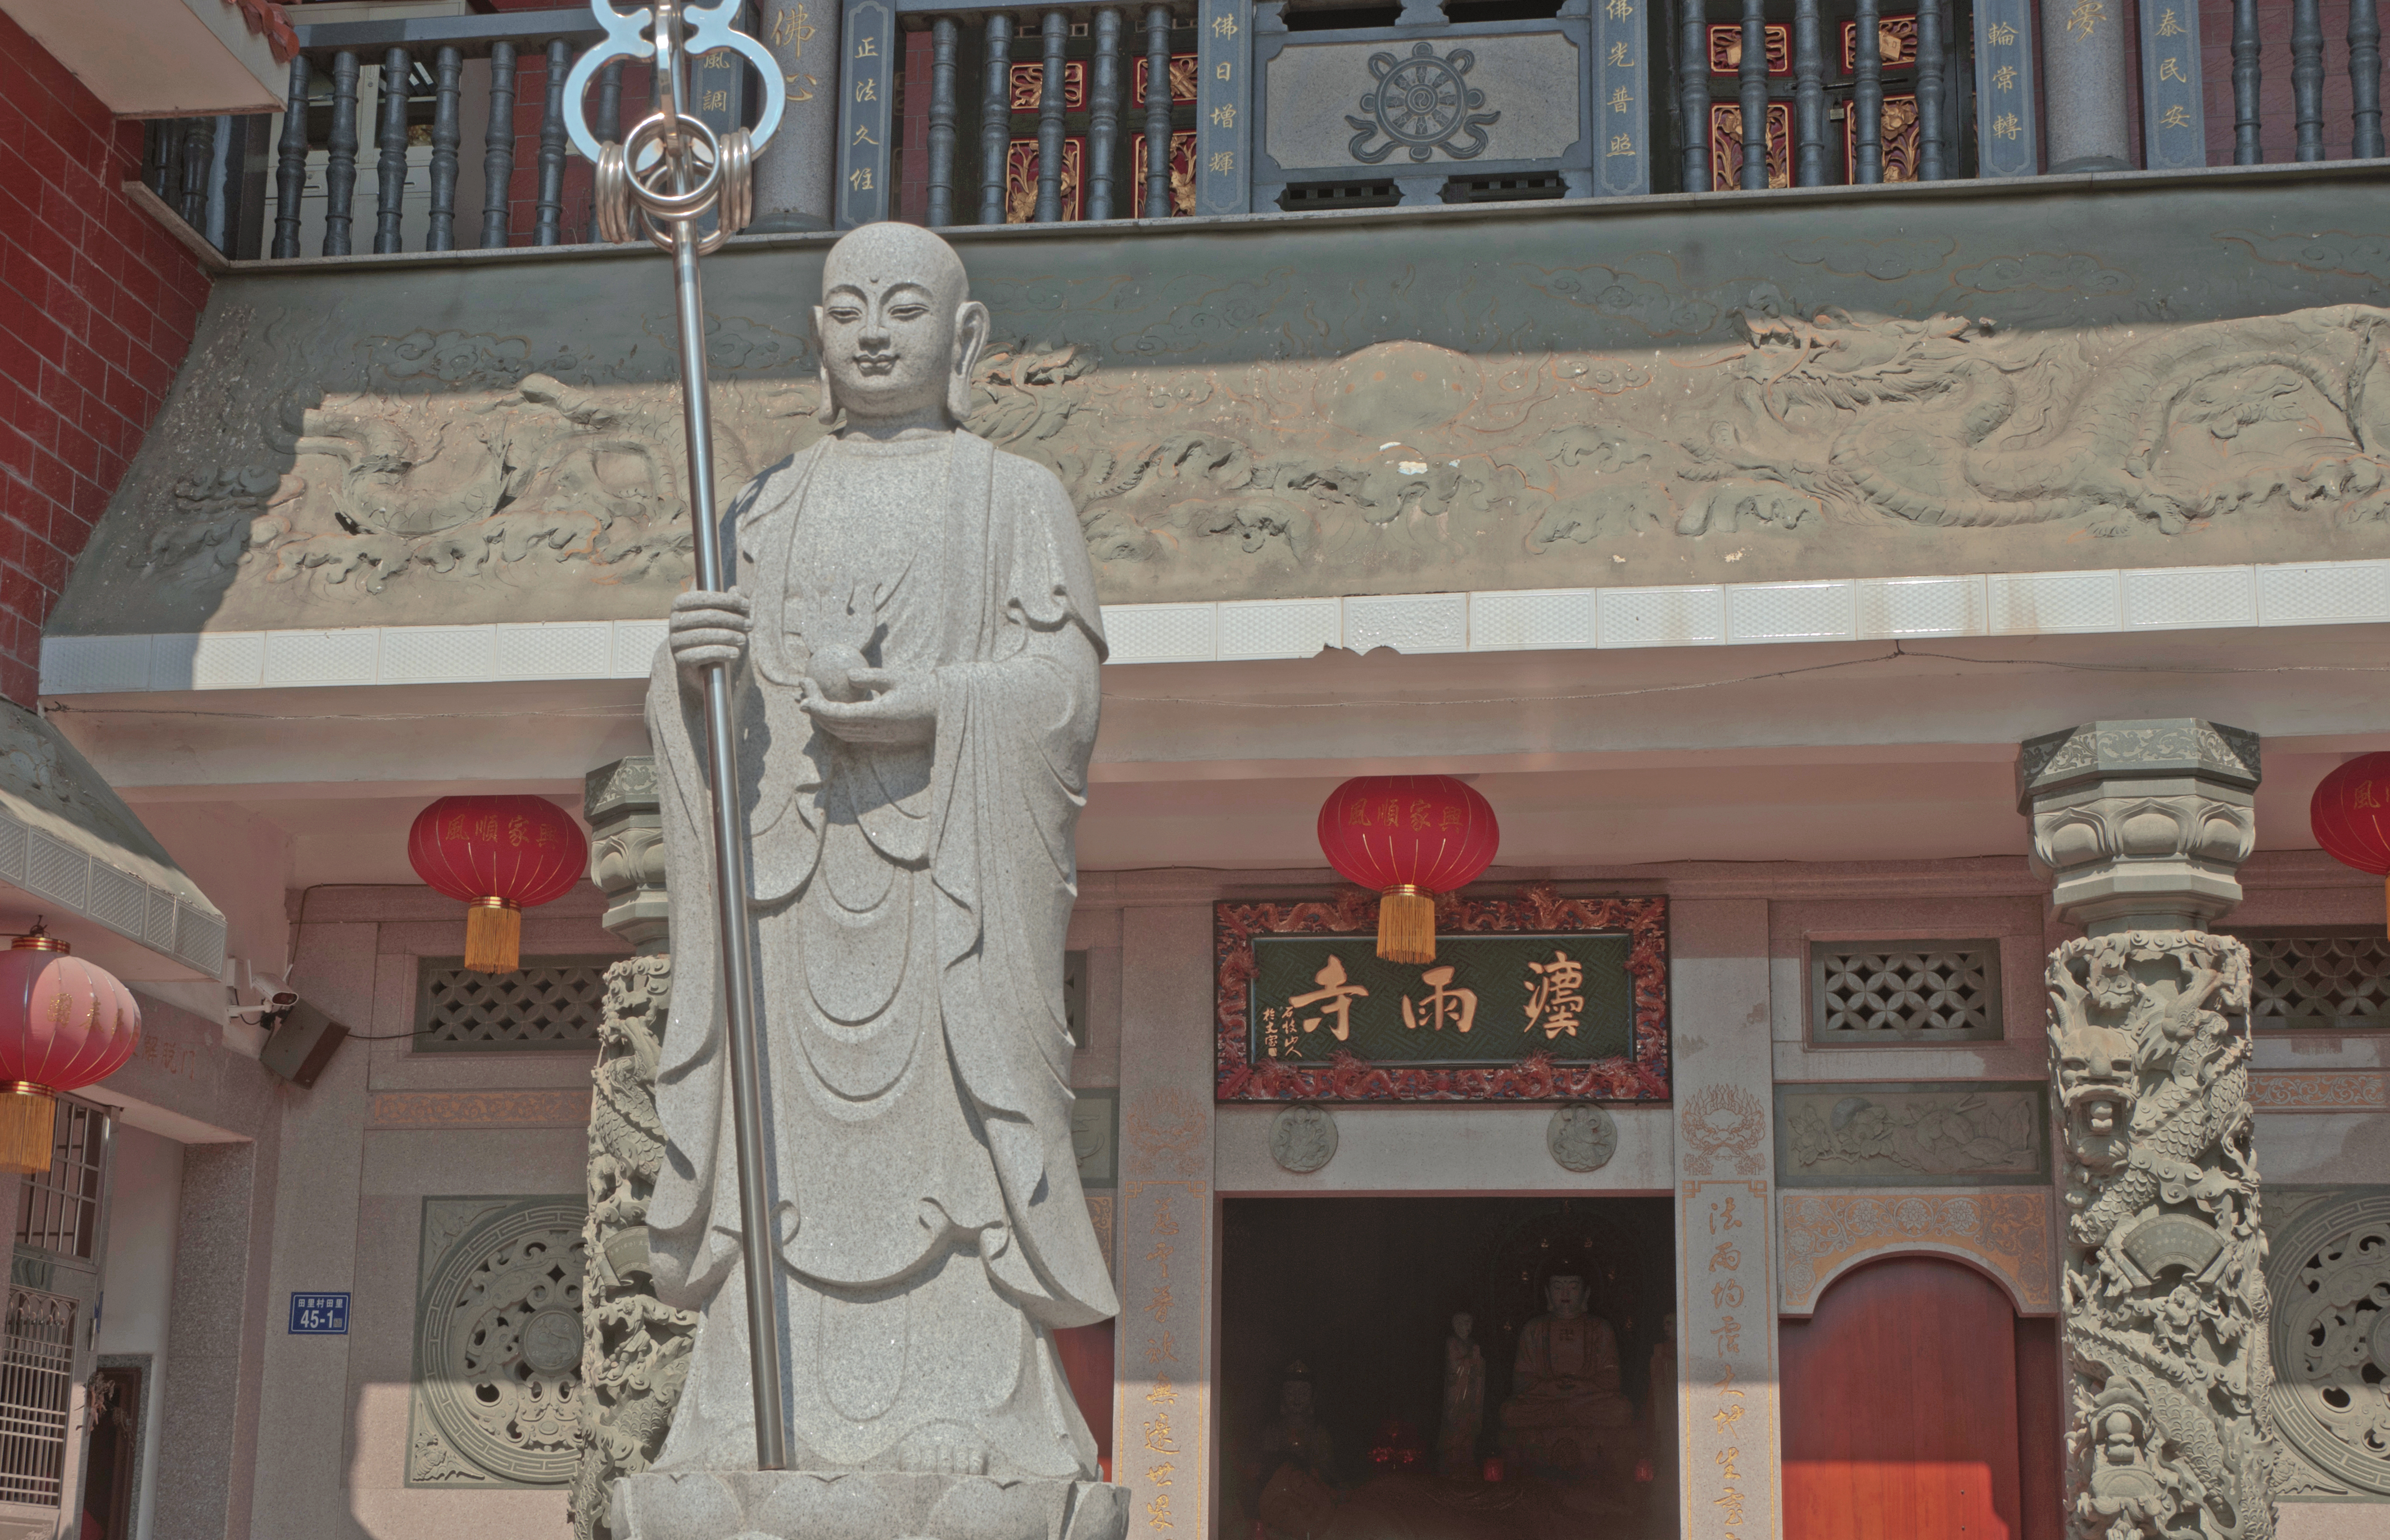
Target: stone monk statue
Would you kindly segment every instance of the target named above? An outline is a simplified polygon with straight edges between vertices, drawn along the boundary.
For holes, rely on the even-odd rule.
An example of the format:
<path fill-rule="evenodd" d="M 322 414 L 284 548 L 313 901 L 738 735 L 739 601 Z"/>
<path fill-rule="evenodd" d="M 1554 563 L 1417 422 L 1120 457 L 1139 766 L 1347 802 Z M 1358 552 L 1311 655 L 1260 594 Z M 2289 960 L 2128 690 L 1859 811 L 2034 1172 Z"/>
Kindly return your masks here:
<path fill-rule="evenodd" d="M 1097 727 L 1103 638 L 1091 567 L 1072 503 L 1050 470 L 996 449 L 961 428 L 989 321 L 951 247 L 918 226 L 880 223 L 851 232 L 829 252 L 816 316 L 829 436 L 756 477 L 724 515 L 732 591 L 680 595 L 649 693 L 673 903 L 675 988 L 656 1091 L 668 1147 L 648 1214 L 658 1293 L 701 1315 L 687 1388 L 657 1471 L 752 1471 L 756 1463 L 740 1254 L 749 1244 L 771 1248 L 785 1313 L 784 1371 L 792 1467 L 802 1472 L 912 1472 L 1015 1482 L 1094 1481 L 1098 1456 L 1049 1333 L 1114 1315 L 1118 1303 L 1076 1175 L 1062 989 L 1063 939 L 1075 892 L 1074 833 Z M 772 1236 L 741 1234 L 723 1018 L 698 668 L 731 662 L 753 886 L 746 905 L 757 964 Z M 812 1533 L 847 1534 L 847 1521 L 806 1520 Z"/>

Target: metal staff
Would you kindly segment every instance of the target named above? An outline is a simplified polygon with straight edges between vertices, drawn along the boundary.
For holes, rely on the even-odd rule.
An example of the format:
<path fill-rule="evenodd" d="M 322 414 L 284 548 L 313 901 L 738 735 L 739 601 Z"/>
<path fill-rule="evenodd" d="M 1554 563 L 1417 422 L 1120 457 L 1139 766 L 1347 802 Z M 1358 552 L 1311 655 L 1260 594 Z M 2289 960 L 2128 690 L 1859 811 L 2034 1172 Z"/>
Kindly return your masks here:
<path fill-rule="evenodd" d="M 607 39 L 580 57 L 567 81 L 568 130 L 575 147 L 597 165 L 595 204 L 600 236 L 612 242 L 642 234 L 674 258 L 679 358 L 698 584 L 708 593 L 726 590 L 726 571 L 716 526 L 703 310 L 698 262 L 752 217 L 752 156 L 778 127 L 784 100 L 777 63 L 760 43 L 731 25 L 740 0 L 654 0 L 653 6 L 622 14 L 607 0 L 592 0 L 591 10 Z M 733 730 L 728 664 L 716 662 L 702 667 L 705 733 L 737 1163 L 758 1469 L 787 1468 L 779 1350 L 782 1334 L 762 1141 L 761 1055 L 745 909 L 750 886 Z M 734 48 L 756 67 L 767 85 L 758 123 L 720 135 L 683 110 L 687 58 L 719 48 Z M 653 60 L 655 110 L 621 143 L 599 144 L 584 119 L 585 92 L 600 68 L 616 60 Z M 700 237 L 694 224 L 710 211 L 718 216 L 716 231 Z"/>

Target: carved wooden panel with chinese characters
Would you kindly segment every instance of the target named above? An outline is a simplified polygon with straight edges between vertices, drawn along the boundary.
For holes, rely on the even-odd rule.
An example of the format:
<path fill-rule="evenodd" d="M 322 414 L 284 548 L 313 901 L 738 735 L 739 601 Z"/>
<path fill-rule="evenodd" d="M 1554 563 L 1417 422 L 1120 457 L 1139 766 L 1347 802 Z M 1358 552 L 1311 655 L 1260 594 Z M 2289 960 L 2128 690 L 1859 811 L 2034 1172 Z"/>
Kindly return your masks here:
<path fill-rule="evenodd" d="M 1666 901 L 1660 899 L 1562 899 L 1548 885 L 1532 885 L 1514 899 L 1439 899 L 1437 959 L 1425 965 L 1393 965 L 1375 956 L 1376 900 L 1355 889 L 1330 900 L 1286 904 L 1222 903 L 1214 906 L 1217 1030 L 1216 1094 L 1220 1100 L 1661 1100 L 1668 1097 Z"/>

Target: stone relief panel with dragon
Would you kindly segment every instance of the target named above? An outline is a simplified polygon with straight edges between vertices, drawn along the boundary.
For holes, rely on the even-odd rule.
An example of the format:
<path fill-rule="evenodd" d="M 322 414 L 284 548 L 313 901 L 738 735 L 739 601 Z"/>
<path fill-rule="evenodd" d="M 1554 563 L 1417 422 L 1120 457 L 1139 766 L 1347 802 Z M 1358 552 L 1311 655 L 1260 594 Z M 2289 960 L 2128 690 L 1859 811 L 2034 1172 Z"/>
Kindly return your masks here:
<path fill-rule="evenodd" d="M 2142 297 L 2128 253 L 1984 253 L 1999 236 L 1759 241 L 1749 275 L 1701 281 L 1664 245 L 1589 260 L 1558 222 L 1528 228 L 1502 257 L 1423 228 L 1396 265 L 1320 239 L 1212 249 L 1191 237 L 1148 276 L 1111 272 L 1086 243 L 968 252 L 1000 340 L 979 366 L 970 428 L 1055 469 L 1073 495 L 1108 602 L 2184 563 L 2194 529 L 2202 562 L 2377 549 L 2390 514 L 2390 310 L 2316 299 L 2374 292 L 2357 273 L 2311 274 L 2331 242 L 2287 251 L 2261 237 L 2217 236 L 2240 284 L 2188 278 L 2163 305 Z M 476 277 L 478 324 L 370 332 L 356 318 L 420 308 L 410 278 L 359 272 L 334 306 L 293 278 L 227 280 L 168 411 L 76 576 L 58 628 L 96 632 L 608 618 L 659 615 L 689 572 L 687 494 L 668 356 L 626 266 L 510 269 Z M 709 271 L 719 474 L 725 493 L 818 435 L 803 253 L 754 250 Z"/>

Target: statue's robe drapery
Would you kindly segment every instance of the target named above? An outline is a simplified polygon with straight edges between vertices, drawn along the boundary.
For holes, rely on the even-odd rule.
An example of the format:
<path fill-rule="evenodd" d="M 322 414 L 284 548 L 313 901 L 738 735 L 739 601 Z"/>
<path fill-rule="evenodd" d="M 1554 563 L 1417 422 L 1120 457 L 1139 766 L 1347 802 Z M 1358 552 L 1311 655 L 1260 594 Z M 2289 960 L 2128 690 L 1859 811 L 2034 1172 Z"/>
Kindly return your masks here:
<path fill-rule="evenodd" d="M 1508 1442 L 1513 1446 L 1536 1449 L 1551 1436 L 1621 1426 L 1632 1419 L 1632 1404 L 1621 1390 L 1623 1378 L 1614 1331 L 1598 1316 L 1545 1315 L 1531 1318 L 1522 1328 L 1514 1368 L 1514 1392 L 1500 1412 Z"/>
<path fill-rule="evenodd" d="M 724 520 L 754 623 L 735 696 L 751 878 L 775 1236 L 788 1321 L 786 1359 L 794 1457 L 802 1469 L 920 1468 L 978 1444 L 992 1474 L 1093 1476 L 1094 1448 L 1064 1382 L 1047 1329 L 1108 1318 L 1118 1306 L 1076 1175 L 1061 975 L 1064 933 L 1075 891 L 1073 840 L 1098 717 L 1102 636 L 1090 564 L 1068 495 L 1046 468 L 961 433 L 887 444 L 826 440 L 756 479 Z M 666 650 L 649 693 L 671 880 L 675 985 L 656 1092 L 668 1145 L 649 1213 L 655 1280 L 664 1299 L 704 1310 L 690 1383 L 663 1467 L 752 1465 L 738 1193 L 699 693 L 684 687 Z M 923 746 L 856 746 L 817 730 L 798 697 L 816 647 L 856 647 L 870 663 L 934 682 L 935 740 Z"/>

